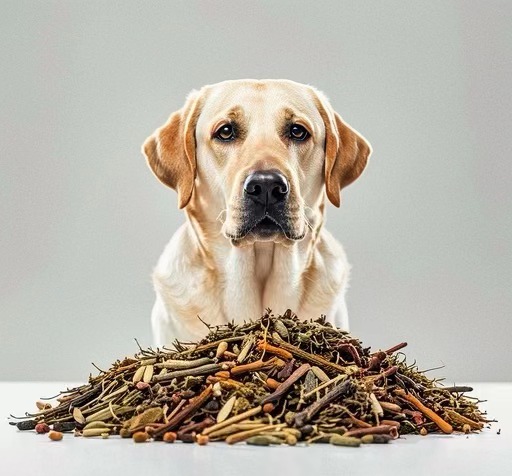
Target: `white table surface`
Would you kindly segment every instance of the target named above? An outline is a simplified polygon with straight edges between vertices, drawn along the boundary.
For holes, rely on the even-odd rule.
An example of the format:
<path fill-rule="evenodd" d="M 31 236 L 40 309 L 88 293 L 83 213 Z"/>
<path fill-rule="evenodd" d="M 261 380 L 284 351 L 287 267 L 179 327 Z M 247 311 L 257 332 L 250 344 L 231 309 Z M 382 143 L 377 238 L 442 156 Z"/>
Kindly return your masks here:
<path fill-rule="evenodd" d="M 118 474 L 123 476 L 164 475 L 217 475 L 272 476 L 281 471 L 283 475 L 358 475 L 373 476 L 389 474 L 394 476 L 409 475 L 434 475 L 438 476 L 461 475 L 512 475 L 512 383 L 487 383 L 471 384 L 475 390 L 472 394 L 488 401 L 482 405 L 491 417 L 500 421 L 480 434 L 464 435 L 451 435 L 405 436 L 386 445 L 365 445 L 359 448 L 336 447 L 322 444 L 303 446 L 254 447 L 243 443 L 231 446 L 221 443 L 216 443 L 201 447 L 195 444 L 165 444 L 160 442 L 136 444 L 129 440 L 112 437 L 108 440 L 77 438 L 67 433 L 61 442 L 52 442 L 47 435 L 38 435 L 33 432 L 22 432 L 7 424 L 8 413 L 20 415 L 35 408 L 35 401 L 41 397 L 54 395 L 69 384 L 32 382 L 16 383 L 0 382 L 0 407 L 5 416 L 4 421 L 0 426 L 0 475 L 51 475 L 96 476 Z"/>

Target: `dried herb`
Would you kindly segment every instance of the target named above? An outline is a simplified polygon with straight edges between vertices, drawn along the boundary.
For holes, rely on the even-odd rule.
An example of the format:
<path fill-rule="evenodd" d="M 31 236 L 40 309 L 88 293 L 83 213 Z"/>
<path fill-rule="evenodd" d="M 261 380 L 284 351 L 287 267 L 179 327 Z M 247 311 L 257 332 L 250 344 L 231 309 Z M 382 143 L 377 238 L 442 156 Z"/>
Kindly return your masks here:
<path fill-rule="evenodd" d="M 384 443 L 405 433 L 419 434 L 479 431 L 490 421 L 478 407 L 479 400 L 463 395 L 473 389 L 462 386 L 443 387 L 436 379 L 431 380 L 414 365 L 408 365 L 401 350 L 406 346 L 404 342 L 384 351 L 372 352 L 350 334 L 333 328 L 323 317 L 303 322 L 289 310 L 279 317 L 268 311 L 257 321 L 211 327 L 205 338 L 196 344 L 175 341 L 173 349 L 140 349 L 133 357 L 118 360 L 108 369 L 90 377 L 87 384 L 60 392 L 55 406 L 38 401 L 36 414 L 27 413 L 16 425 L 19 430 L 50 431 L 50 424 L 58 432 L 75 430 L 75 435 L 88 437 L 118 435 L 139 442 L 155 440 L 193 442 L 203 445 L 211 441 L 246 442 L 253 445 L 295 444 L 299 441 L 357 446 L 361 443 Z"/>

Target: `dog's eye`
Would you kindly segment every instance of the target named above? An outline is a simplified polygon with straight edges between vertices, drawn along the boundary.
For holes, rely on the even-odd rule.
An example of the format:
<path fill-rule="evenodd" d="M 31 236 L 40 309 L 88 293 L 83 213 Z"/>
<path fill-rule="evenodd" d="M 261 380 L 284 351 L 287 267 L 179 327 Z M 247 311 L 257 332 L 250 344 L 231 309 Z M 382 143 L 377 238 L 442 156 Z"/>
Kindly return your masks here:
<path fill-rule="evenodd" d="M 216 138 L 222 141 L 230 141 L 234 139 L 235 137 L 235 132 L 234 127 L 230 124 L 225 124 L 219 128 L 215 134 Z"/>
<path fill-rule="evenodd" d="M 309 132 L 302 126 L 298 124 L 292 124 L 290 128 L 290 138 L 297 141 L 302 141 L 306 140 L 309 136 Z"/>

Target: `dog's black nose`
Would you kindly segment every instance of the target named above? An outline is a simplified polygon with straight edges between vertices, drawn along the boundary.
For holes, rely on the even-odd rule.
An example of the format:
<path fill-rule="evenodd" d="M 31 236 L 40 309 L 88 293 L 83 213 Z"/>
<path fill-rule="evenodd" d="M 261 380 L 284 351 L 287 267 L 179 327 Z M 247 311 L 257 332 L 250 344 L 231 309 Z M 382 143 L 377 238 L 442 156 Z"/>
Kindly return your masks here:
<path fill-rule="evenodd" d="M 264 205 L 272 205 L 278 202 L 284 201 L 289 192 L 289 186 L 287 178 L 277 171 L 271 170 L 263 170 L 261 171 L 257 171 L 249 175 L 246 179 L 243 186 L 245 194 L 252 200 Z"/>

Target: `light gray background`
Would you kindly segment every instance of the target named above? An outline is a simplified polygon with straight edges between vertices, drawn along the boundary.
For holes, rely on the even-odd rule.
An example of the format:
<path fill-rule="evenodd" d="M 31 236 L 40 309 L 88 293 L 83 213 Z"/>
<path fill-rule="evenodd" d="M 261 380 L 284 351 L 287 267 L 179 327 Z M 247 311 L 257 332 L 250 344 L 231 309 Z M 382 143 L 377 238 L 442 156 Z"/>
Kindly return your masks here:
<path fill-rule="evenodd" d="M 149 316 L 154 297 L 149 275 L 167 240 L 183 220 L 173 192 L 156 182 L 140 153 L 140 143 L 180 105 L 189 91 L 202 85 L 235 78 L 286 78 L 314 85 L 325 92 L 341 115 L 371 141 L 375 154 L 362 179 L 346 189 L 342 209 L 329 208 L 327 226 L 341 240 L 354 267 L 348 302 L 352 331 L 370 346 L 385 347 L 406 339 L 410 344 L 407 354 L 424 368 L 446 364 L 436 375 L 446 375 L 449 381 L 512 380 L 510 342 L 512 334 L 511 272 L 511 93 L 512 2 L 431 2 L 253 1 L 119 2 L 55 2 L 3 1 L 0 5 L 0 345 L 0 379 L 81 380 L 89 374 L 91 360 L 103 366 L 135 350 L 133 337 L 150 346 Z"/>

